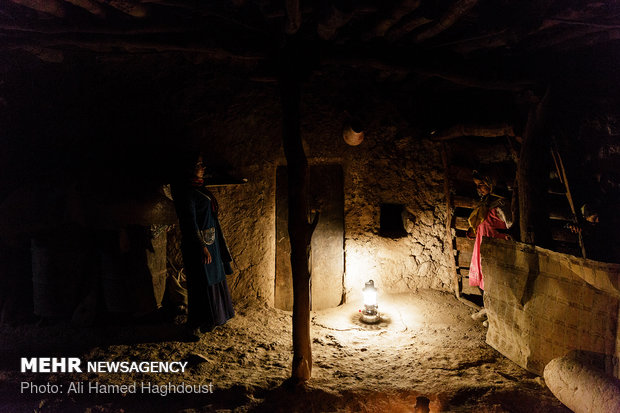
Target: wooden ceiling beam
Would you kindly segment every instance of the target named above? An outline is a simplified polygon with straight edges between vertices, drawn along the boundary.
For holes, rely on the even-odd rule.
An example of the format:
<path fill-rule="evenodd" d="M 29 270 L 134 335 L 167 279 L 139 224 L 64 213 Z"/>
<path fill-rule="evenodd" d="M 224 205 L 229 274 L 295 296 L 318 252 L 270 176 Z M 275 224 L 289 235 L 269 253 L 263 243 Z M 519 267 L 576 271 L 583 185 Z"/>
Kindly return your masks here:
<path fill-rule="evenodd" d="M 181 46 L 173 43 L 153 42 L 143 40 L 123 39 L 111 40 L 62 39 L 58 39 L 42 38 L 28 41 L 20 40 L 6 40 L 0 46 L 0 50 L 21 50 L 30 51 L 43 48 L 52 49 L 65 49 L 69 47 L 79 48 L 101 53 L 108 53 L 117 51 L 120 49 L 129 54 L 138 54 L 148 52 L 175 52 L 194 53 L 201 54 L 211 60 L 250 65 L 255 65 L 268 59 L 267 54 L 261 54 L 247 55 L 237 54 L 221 48 L 208 47 L 198 44 Z"/>
<path fill-rule="evenodd" d="M 0 30 L 19 32 L 29 32 L 45 34 L 99 34 L 103 35 L 116 34 L 120 35 L 141 34 L 199 33 L 205 31 L 206 26 L 204 20 L 193 20 L 187 21 L 181 20 L 167 24 L 163 23 L 152 23 L 148 20 L 142 20 L 129 25 L 126 21 L 118 21 L 109 19 L 96 21 L 81 19 L 83 20 L 72 19 L 70 23 L 66 20 L 49 19 L 43 22 L 20 19 L 12 19 L 6 22 L 0 21 Z M 202 16 L 211 17 L 221 20 L 227 27 L 235 27 L 235 31 L 250 31 L 259 34 L 267 35 L 266 31 L 260 29 L 223 15 L 203 11 Z M 65 0 L 77 3 L 85 0 Z"/>
<path fill-rule="evenodd" d="M 523 43 L 522 48 L 525 51 L 536 51 L 551 48 L 564 43 L 572 41 L 595 32 L 600 32 L 601 29 L 586 27 L 581 27 L 568 31 L 560 30 L 556 27 L 551 29 L 541 31 L 530 37 Z"/>
<path fill-rule="evenodd" d="M 394 42 L 404 37 L 418 28 L 423 26 L 432 22 L 432 20 L 426 17 L 422 16 L 414 16 L 405 23 L 397 25 L 389 30 L 386 35 L 387 41 Z"/>
<path fill-rule="evenodd" d="M 379 21 L 374 27 L 371 32 L 371 35 L 367 38 L 383 37 L 394 25 L 398 23 L 407 15 L 415 11 L 421 5 L 421 0 L 403 0 L 390 11 L 389 15 Z"/>
<path fill-rule="evenodd" d="M 61 63 L 64 59 L 64 54 L 62 51 L 53 49 L 37 47 L 31 47 L 29 48 L 24 48 L 23 50 L 35 56 L 41 60 L 41 61 L 53 63 Z"/>
<path fill-rule="evenodd" d="M 432 136 L 430 140 L 437 141 L 443 141 L 465 136 L 490 137 L 494 137 L 515 136 L 514 128 L 511 124 L 505 123 L 504 124 L 484 125 L 462 124 L 455 125 Z"/>
<path fill-rule="evenodd" d="M 147 16 L 148 12 L 148 7 L 138 2 L 129 0 L 98 0 L 99 2 L 118 10 L 124 13 L 133 17 L 139 18 L 143 18 Z"/>
<path fill-rule="evenodd" d="M 180 8 L 188 10 L 195 10 L 200 8 L 198 7 L 202 4 L 201 0 L 139 0 L 140 3 L 149 4 L 155 4 L 160 6 Z"/>
<path fill-rule="evenodd" d="M 54 16 L 60 18 L 66 17 L 67 12 L 67 6 L 62 2 L 58 0 L 9 0 L 13 3 L 36 11 Z"/>
<path fill-rule="evenodd" d="M 571 20 L 556 18 L 545 19 L 547 20 L 543 24 L 547 27 L 562 25 L 579 26 L 583 26 L 601 29 L 620 29 L 620 24 L 598 23 L 596 22 Z M 556 24 L 550 24 L 554 22 Z"/>
<path fill-rule="evenodd" d="M 362 67 L 379 70 L 383 72 L 401 75 L 416 74 L 427 77 L 436 77 L 458 85 L 475 88 L 489 90 L 497 90 L 519 92 L 530 89 L 536 85 L 536 82 L 526 79 L 509 80 L 484 78 L 455 72 L 450 72 L 444 69 L 434 69 L 420 64 L 415 66 L 409 66 L 387 63 L 379 59 L 373 58 L 355 58 L 335 57 L 323 57 L 320 62 L 325 65 L 331 65 L 357 67 Z"/>
<path fill-rule="evenodd" d="M 470 53 L 477 50 L 484 49 L 490 50 L 516 43 L 517 39 L 516 35 L 508 29 L 503 29 L 498 31 L 479 35 L 474 37 L 464 38 L 435 45 L 430 47 L 429 49 L 450 49 L 462 54 Z"/>
<path fill-rule="evenodd" d="M 70 34 L 77 35 L 81 34 L 92 35 L 124 35 L 151 34 L 196 33 L 204 28 L 189 25 L 181 26 L 147 26 L 132 28 L 125 28 L 111 25 L 98 27 L 76 26 L 60 25 L 54 24 L 42 26 L 43 25 L 30 25 L 20 24 L 20 25 L 0 23 L 0 30 L 7 32 L 12 32 L 35 33 L 43 35 L 55 35 Z"/>
<path fill-rule="evenodd" d="M 345 26 L 350 21 L 353 16 L 353 12 L 344 12 L 330 4 L 325 16 L 319 23 L 317 27 L 317 32 L 320 38 L 324 40 L 329 40 L 335 37 L 339 29 Z"/>
<path fill-rule="evenodd" d="M 77 7 L 79 7 L 89 12 L 90 13 L 99 17 L 106 17 L 107 13 L 102 5 L 93 0 L 64 0 L 67 2 Z"/>
<path fill-rule="evenodd" d="M 419 43 L 429 39 L 435 36 L 453 26 L 457 21 L 477 4 L 479 0 L 456 0 L 450 7 L 444 15 L 439 20 L 436 24 L 420 33 L 414 37 L 414 42 Z"/>
<path fill-rule="evenodd" d="M 439 71 L 429 71 L 421 70 L 417 73 L 432 77 L 437 77 L 455 84 L 463 86 L 489 90 L 497 90 L 518 92 L 530 89 L 537 84 L 535 81 L 523 79 L 513 81 L 500 79 L 484 79 L 462 74 Z"/>
<path fill-rule="evenodd" d="M 591 33 L 574 40 L 564 42 L 558 45 L 558 50 L 567 51 L 591 47 L 601 43 L 620 40 L 620 29 L 616 29 L 612 30 L 607 30 Z"/>

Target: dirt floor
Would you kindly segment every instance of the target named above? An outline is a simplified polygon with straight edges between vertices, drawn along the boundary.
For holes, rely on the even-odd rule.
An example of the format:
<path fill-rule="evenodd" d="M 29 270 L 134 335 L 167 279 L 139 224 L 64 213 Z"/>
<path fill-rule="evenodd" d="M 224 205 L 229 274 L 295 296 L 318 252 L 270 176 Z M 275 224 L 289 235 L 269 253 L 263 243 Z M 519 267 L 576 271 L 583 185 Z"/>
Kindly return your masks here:
<path fill-rule="evenodd" d="M 180 342 L 182 316 L 168 322 L 156 321 L 123 324 L 109 322 L 104 326 L 77 329 L 62 323 L 1 328 L 0 412 L 373 412 L 568 412 L 547 389 L 542 379 L 522 369 L 485 344 L 485 327 L 470 317 L 474 310 L 456 300 L 453 295 L 434 291 L 419 291 L 418 293 L 379 297 L 383 321 L 373 326 L 359 322 L 359 303 L 352 303 L 334 309 L 312 313 L 313 363 L 312 378 L 303 388 L 288 385 L 292 355 L 291 313 L 257 304 L 237 306 L 237 316 L 228 323 L 207 334 L 198 342 Z M 20 373 L 20 357 L 80 357 L 83 366 L 89 361 L 188 361 L 186 373 L 72 373 Z M 108 384 L 128 386 L 124 394 L 95 392 L 96 383 L 108 389 L 120 389 Z M 84 384 L 84 393 L 68 392 L 71 382 Z M 34 394 L 31 382 L 48 392 Z M 56 395 L 48 393 L 55 383 L 60 389 Z M 171 386 L 177 391 L 163 394 Z M 23 383 L 31 387 L 22 392 Z"/>

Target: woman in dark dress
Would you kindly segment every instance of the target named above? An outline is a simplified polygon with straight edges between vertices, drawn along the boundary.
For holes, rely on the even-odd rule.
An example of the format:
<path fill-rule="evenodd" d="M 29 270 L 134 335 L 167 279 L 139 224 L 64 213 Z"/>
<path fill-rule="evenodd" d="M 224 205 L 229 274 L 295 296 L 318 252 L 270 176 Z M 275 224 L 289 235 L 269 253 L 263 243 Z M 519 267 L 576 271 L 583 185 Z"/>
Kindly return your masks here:
<path fill-rule="evenodd" d="M 186 273 L 188 296 L 188 320 L 189 338 L 198 341 L 203 333 L 210 331 L 217 326 L 225 323 L 234 316 L 232 301 L 226 278 L 226 274 L 232 274 L 230 263 L 232 259 L 222 233 L 218 219 L 218 203 L 213 194 L 205 188 L 203 179 L 205 168 L 202 162 L 202 156 L 198 155 L 186 177 L 171 186 L 172 193 L 180 225 L 182 239 L 181 248 Z"/>

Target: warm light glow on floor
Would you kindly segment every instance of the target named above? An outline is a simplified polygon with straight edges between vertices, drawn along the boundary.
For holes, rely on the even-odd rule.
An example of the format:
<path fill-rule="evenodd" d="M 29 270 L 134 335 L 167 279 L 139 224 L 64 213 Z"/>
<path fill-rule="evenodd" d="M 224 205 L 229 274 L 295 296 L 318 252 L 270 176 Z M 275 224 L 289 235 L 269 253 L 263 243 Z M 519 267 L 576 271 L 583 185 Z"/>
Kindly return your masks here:
<path fill-rule="evenodd" d="M 377 299 L 381 321 L 375 324 L 366 324 L 360 320 L 363 303 L 361 299 L 346 304 L 333 309 L 325 310 L 313 313 L 313 324 L 332 330 L 338 335 L 338 339 L 344 342 L 354 342 L 362 340 L 371 346 L 381 346 L 398 347 L 399 338 L 404 332 L 408 332 L 406 342 L 410 343 L 410 334 L 422 328 L 426 320 L 415 297 L 411 294 L 400 294 L 396 295 L 380 294 Z"/>

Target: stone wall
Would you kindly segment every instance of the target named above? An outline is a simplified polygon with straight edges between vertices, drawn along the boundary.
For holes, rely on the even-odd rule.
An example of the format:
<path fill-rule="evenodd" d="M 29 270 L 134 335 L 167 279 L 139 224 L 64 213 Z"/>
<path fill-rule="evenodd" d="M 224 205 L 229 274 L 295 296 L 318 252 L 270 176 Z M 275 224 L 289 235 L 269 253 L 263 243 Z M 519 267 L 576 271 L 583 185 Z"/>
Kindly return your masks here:
<path fill-rule="evenodd" d="M 271 163 L 265 167 L 261 166 L 253 166 L 243 169 L 250 180 L 248 184 L 218 189 L 214 191 L 220 203 L 221 211 L 221 225 L 234 260 L 233 268 L 235 274 L 228 281 L 235 300 L 257 299 L 273 305 L 274 295 L 275 251 L 275 169 Z"/>
<path fill-rule="evenodd" d="M 145 57 L 126 66 L 88 64 L 68 72 L 41 67 L 32 74 L 39 82 L 31 82 L 29 75 L 14 72 L 8 96 L 10 125 L 1 132 L 7 149 L 7 174 L 0 179 L 0 192 L 6 196 L 30 182 L 48 182 L 48 176 L 62 182 L 74 180 L 96 199 L 117 199 L 120 193 L 132 198 L 138 188 L 154 194 L 159 186 L 169 183 L 175 167 L 174 157 L 188 147 L 199 147 L 205 154 L 205 161 L 219 171 L 248 179 L 249 183 L 213 189 L 221 205 L 221 223 L 235 259 L 236 272 L 229 280 L 235 300 L 255 299 L 274 305 L 276 168 L 286 164 L 281 142 L 282 113 L 277 82 L 254 81 L 224 68 L 177 62 L 171 67 Z M 335 69 L 333 73 L 317 71 L 304 83 L 301 110 L 302 139 L 310 164 L 341 164 L 344 181 L 344 221 L 345 275 L 342 281 L 344 298 L 356 298 L 366 280 L 373 278 L 380 291 L 401 292 L 425 288 L 452 290 L 448 256 L 444 244 L 446 210 L 442 182 L 443 169 L 438 144 L 429 141 L 418 125 L 425 116 L 418 111 L 429 107 L 425 100 L 413 110 L 409 100 L 413 97 L 390 82 L 380 83 L 373 72 L 364 74 L 352 69 L 345 73 Z M 379 236 L 380 204 L 397 203 L 409 212 L 408 235 L 397 240 Z M 366 138 L 359 146 L 348 146 L 342 139 L 343 126 L 350 116 L 361 118 Z M 175 254 L 176 234 L 170 234 L 169 257 L 178 269 L 180 253 Z M 159 73 L 154 77 L 144 77 L 146 70 Z M 37 96 L 35 107 L 27 96 Z M 90 229 L 93 222 L 79 222 Z"/>
<path fill-rule="evenodd" d="M 342 138 L 342 130 L 347 118 L 337 89 L 321 88 L 312 84 L 306 87 L 302 102 L 302 138 L 310 164 L 341 164 L 344 172 L 345 226 L 345 261 L 344 294 L 347 300 L 360 296 L 365 280 L 374 279 L 379 290 L 394 293 L 426 288 L 452 291 L 449 257 L 444 244 L 446 211 L 443 190 L 443 171 L 439 145 L 412 132 L 387 96 L 370 94 L 366 118 L 364 142 L 354 147 L 346 145 Z M 216 189 L 222 212 L 222 224 L 237 265 L 237 270 L 230 281 L 235 299 L 256 298 L 273 306 L 275 263 L 275 179 L 277 166 L 286 164 L 281 145 L 280 110 L 276 85 L 255 86 L 233 98 L 214 112 L 204 115 L 196 125 L 196 142 L 210 153 L 215 162 L 225 162 L 233 174 L 249 179 L 247 184 Z M 379 235 L 380 206 L 383 202 L 401 204 L 409 214 L 408 231 L 405 237 L 397 239 L 386 238 Z"/>
<path fill-rule="evenodd" d="M 236 300 L 255 299 L 274 304 L 276 167 L 287 164 L 281 147 L 282 117 L 278 86 L 272 77 L 250 80 L 246 73 L 213 63 L 199 64 L 172 56 L 167 59 L 145 55 L 121 65 L 113 60 L 78 60 L 67 66 L 19 61 L 6 73 L 2 91 L 4 126 L 0 132 L 3 144 L 0 156 L 6 171 L 0 178 L 0 197 L 4 202 L 35 182 L 52 194 L 75 180 L 83 195 L 107 200 L 120 196 L 136 197 L 136 191 L 155 192 L 158 185 L 168 183 L 174 163 L 170 159 L 183 148 L 197 145 L 205 152 L 207 162 L 236 176 L 248 178 L 248 184 L 214 189 L 222 206 L 222 224 L 236 262 L 236 272 L 229 280 Z M 427 139 L 428 132 L 464 122 L 496 120 L 488 114 L 514 114 L 516 128 L 525 125 L 511 94 L 498 94 L 493 99 L 474 93 L 457 93 L 434 80 L 421 82 L 378 73 L 373 69 L 321 66 L 303 84 L 301 103 L 301 131 L 310 164 L 342 164 L 344 176 L 345 256 L 344 297 L 349 300 L 359 296 L 364 282 L 372 277 L 380 291 L 403 292 L 424 288 L 453 291 L 451 264 L 445 237 L 446 215 L 440 145 Z M 580 94 L 575 94 L 580 100 L 567 99 L 561 122 L 566 130 L 557 137 L 578 135 L 573 158 L 565 158 L 571 181 L 578 188 L 581 169 L 603 169 L 598 183 L 581 183 L 583 187 L 617 191 L 618 131 L 617 104 L 597 106 L 585 102 Z M 459 139 L 449 144 L 455 154 L 470 153 L 466 163 L 510 162 L 504 143 L 484 143 L 475 156 L 471 148 L 475 139 Z M 407 235 L 396 240 L 379 235 L 380 204 L 401 204 L 407 213 Z M 348 146 L 342 139 L 342 129 L 350 115 L 360 119 L 366 135 L 360 146 Z M 25 200 L 16 204 L 21 212 L 19 234 L 27 242 L 34 231 L 22 218 L 32 205 L 48 203 Z M 91 218 L 71 216 L 72 222 L 90 228 L 96 225 Z M 589 199 L 590 195 L 575 190 L 576 204 Z M 7 243 L 7 232 L 0 221 L 0 242 Z M 34 214 L 44 224 L 56 223 L 46 215 Z M 101 210 L 110 213 L 107 202 Z"/>
<path fill-rule="evenodd" d="M 345 193 L 346 273 L 345 286 L 347 295 L 357 296 L 366 280 L 373 279 L 379 290 L 395 293 L 415 290 L 419 288 L 432 288 L 451 291 L 449 265 L 450 258 L 445 249 L 445 227 L 446 211 L 442 185 L 441 160 L 438 146 L 428 141 L 413 137 L 370 136 L 368 140 L 376 139 L 387 140 L 393 148 L 393 153 L 376 148 L 358 149 L 367 152 L 355 159 L 350 159 L 345 168 Z M 380 207 L 382 203 L 402 204 L 409 215 L 406 237 L 393 239 L 380 236 Z"/>

